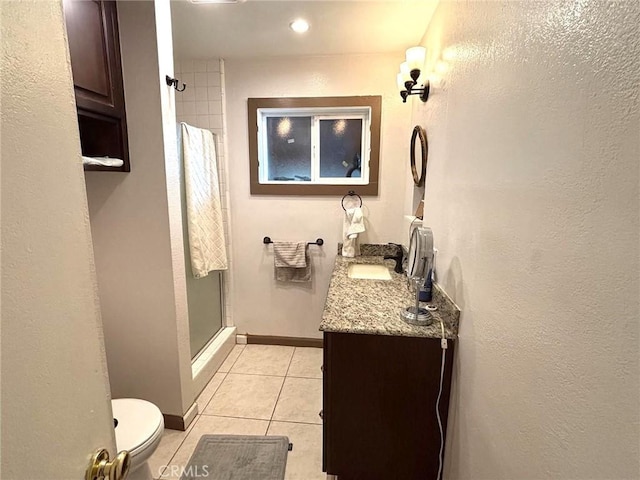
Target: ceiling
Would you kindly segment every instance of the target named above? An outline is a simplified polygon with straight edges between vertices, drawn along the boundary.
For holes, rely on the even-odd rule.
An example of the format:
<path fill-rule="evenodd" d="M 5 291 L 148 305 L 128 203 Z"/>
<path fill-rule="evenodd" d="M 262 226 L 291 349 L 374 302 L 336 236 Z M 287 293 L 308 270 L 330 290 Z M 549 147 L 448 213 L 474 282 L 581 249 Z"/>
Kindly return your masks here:
<path fill-rule="evenodd" d="M 420 42 L 438 2 L 434 0 L 361 1 L 357 0 L 333 1 L 316 0 L 296 1 L 249 0 L 244 3 L 230 4 L 194 4 L 187 0 L 178 0 L 171 3 L 172 10 L 174 49 L 176 58 L 206 58 L 217 57 L 228 58 L 299 55 L 325 55 L 400 52 Z M 296 18 L 303 18 L 309 22 L 310 28 L 306 34 L 295 34 L 288 26 Z"/>

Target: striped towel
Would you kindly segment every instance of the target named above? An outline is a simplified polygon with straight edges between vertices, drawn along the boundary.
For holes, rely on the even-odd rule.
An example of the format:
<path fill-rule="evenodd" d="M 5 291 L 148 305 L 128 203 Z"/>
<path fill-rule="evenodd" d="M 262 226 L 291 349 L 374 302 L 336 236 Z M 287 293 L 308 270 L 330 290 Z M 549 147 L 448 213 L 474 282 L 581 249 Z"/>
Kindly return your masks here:
<path fill-rule="evenodd" d="M 308 247 L 306 242 L 274 242 L 274 261 L 275 277 L 277 281 L 302 282 L 309 282 L 311 279 L 311 266 L 308 255 Z"/>

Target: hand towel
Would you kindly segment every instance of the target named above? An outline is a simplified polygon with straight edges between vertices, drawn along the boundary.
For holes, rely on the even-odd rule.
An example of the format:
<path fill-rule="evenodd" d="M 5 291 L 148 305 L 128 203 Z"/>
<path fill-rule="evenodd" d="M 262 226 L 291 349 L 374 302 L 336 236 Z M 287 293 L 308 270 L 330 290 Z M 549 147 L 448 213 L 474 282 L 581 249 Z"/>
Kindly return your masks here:
<path fill-rule="evenodd" d="M 192 270 L 195 277 L 200 278 L 207 276 L 210 271 L 227 269 L 228 265 L 223 223 L 218 176 L 215 143 L 213 135 L 210 131 L 193 127 L 183 123 L 181 125 L 186 194 L 187 220 L 190 253 Z"/>
<path fill-rule="evenodd" d="M 303 268 L 307 266 L 305 254 L 307 244 L 304 242 L 274 242 L 274 255 L 275 267 L 280 267 Z"/>
<path fill-rule="evenodd" d="M 306 242 L 274 242 L 274 264 L 275 278 L 277 281 L 290 282 L 309 282 L 311 279 L 311 265 L 308 253 L 308 246 Z"/>
<path fill-rule="evenodd" d="M 82 156 L 83 165 L 100 166 L 113 167 L 121 167 L 124 163 L 123 159 L 108 157 L 94 157 Z"/>
<path fill-rule="evenodd" d="M 343 239 L 342 256 L 347 257 L 354 257 L 360 254 L 359 248 L 358 237 L 359 233 L 365 232 L 364 217 L 361 207 L 346 209 L 343 221 Z"/>

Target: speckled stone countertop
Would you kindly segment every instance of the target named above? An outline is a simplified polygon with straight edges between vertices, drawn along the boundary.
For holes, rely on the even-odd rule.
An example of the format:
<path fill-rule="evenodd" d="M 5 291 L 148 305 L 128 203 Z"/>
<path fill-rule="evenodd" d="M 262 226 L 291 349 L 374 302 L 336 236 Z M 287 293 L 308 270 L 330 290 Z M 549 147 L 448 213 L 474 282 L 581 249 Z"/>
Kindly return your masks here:
<path fill-rule="evenodd" d="M 438 285 L 434 283 L 432 303 L 439 308 L 432 313 L 435 322 L 428 326 L 418 326 L 409 324 L 401 319 L 399 311 L 415 303 L 415 294 L 408 291 L 406 276 L 394 272 L 395 260 L 384 260 L 382 256 L 363 256 L 349 258 L 338 255 L 332 276 L 320 326 L 320 331 L 331 332 L 416 337 L 441 338 L 440 318 L 444 324 L 446 337 L 450 339 L 457 338 L 460 310 Z M 348 266 L 352 263 L 383 264 L 389 267 L 392 280 L 353 279 L 348 277 Z"/>

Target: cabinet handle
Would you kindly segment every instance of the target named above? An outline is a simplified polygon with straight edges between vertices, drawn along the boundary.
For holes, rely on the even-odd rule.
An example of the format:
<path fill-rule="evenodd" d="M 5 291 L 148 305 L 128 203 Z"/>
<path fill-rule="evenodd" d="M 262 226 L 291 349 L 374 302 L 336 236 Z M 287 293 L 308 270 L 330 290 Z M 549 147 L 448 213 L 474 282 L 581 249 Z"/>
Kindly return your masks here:
<path fill-rule="evenodd" d="M 324 419 L 324 414 L 323 410 L 320 410 L 319 415 L 320 418 L 323 419 Z"/>
<path fill-rule="evenodd" d="M 321 365 L 320 369 L 322 373 L 323 371 L 323 374 L 325 370 L 324 365 Z"/>

